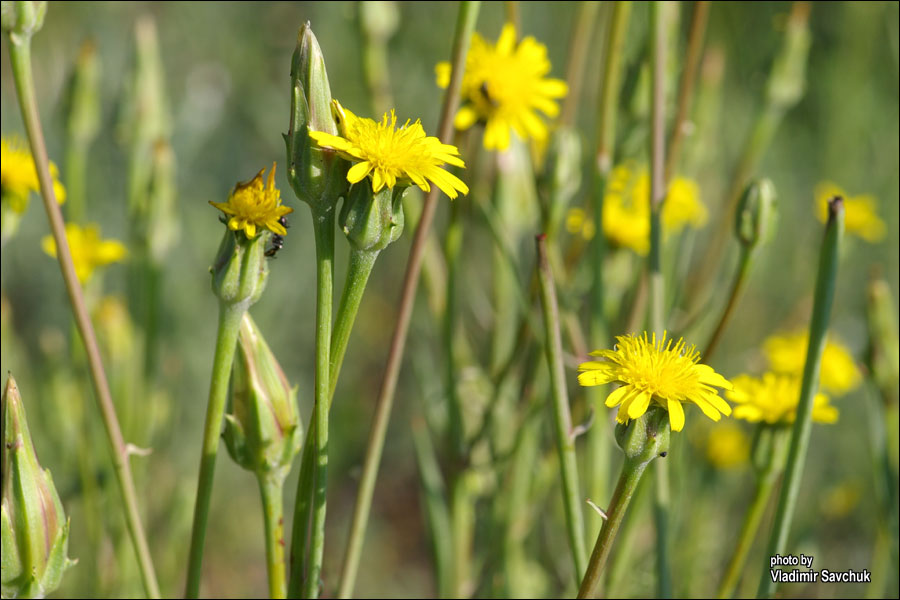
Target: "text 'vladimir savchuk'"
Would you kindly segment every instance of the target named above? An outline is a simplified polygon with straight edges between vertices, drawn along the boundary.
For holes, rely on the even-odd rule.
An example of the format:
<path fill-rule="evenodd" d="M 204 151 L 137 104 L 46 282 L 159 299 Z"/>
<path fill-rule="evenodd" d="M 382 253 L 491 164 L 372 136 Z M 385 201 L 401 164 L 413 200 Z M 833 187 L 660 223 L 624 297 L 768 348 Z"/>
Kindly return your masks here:
<path fill-rule="evenodd" d="M 827 569 L 822 569 L 818 571 L 811 570 L 814 558 L 808 555 L 800 554 L 799 556 L 791 555 L 777 555 L 770 557 L 770 575 L 773 582 L 784 583 L 811 582 L 834 583 L 838 582 L 849 583 L 862 583 L 871 581 L 871 574 L 868 569 L 858 570 L 834 571 Z M 798 568 L 787 570 L 777 567 L 787 566 L 802 567 L 805 571 Z"/>

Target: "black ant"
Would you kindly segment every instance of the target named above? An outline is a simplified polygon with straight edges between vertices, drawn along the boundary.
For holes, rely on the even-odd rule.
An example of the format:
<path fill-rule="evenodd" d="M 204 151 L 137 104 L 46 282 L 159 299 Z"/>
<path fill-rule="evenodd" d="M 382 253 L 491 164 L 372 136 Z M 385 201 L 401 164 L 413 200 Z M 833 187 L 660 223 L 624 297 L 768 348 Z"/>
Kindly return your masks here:
<path fill-rule="evenodd" d="M 275 258 L 278 251 L 282 249 L 284 245 L 284 236 L 274 233 L 273 234 L 270 247 L 266 250 L 264 254 L 266 257 Z M 290 227 L 286 216 L 281 216 L 279 219 L 279 223 L 286 229 Z"/>

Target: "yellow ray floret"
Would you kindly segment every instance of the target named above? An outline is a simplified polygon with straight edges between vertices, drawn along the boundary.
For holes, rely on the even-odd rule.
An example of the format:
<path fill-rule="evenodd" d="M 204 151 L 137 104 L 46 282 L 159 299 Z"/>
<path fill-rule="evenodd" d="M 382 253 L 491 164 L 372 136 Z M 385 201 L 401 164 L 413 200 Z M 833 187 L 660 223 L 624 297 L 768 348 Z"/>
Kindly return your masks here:
<path fill-rule="evenodd" d="M 30 152 L 22 141 L 17 137 L 0 139 L 0 186 L 3 202 L 8 202 L 11 209 L 15 212 L 21 214 L 25 212 L 30 192 L 40 193 L 38 177 L 33 158 Z M 49 169 L 52 179 L 55 196 L 58 203 L 63 203 L 66 198 L 66 190 L 60 182 L 58 169 L 54 162 L 49 162 Z"/>
<path fill-rule="evenodd" d="M 89 224 L 83 228 L 75 223 L 68 223 L 65 227 L 65 232 L 76 274 L 81 283 L 87 282 L 97 268 L 116 262 L 124 260 L 127 255 L 127 248 L 119 240 L 101 238 L 99 225 Z M 42 250 L 54 259 L 57 255 L 57 247 L 53 236 L 49 235 L 42 238 Z"/>
<path fill-rule="evenodd" d="M 853 390 L 860 384 L 862 377 L 849 350 L 841 343 L 829 337 L 826 341 L 822 356 L 820 372 L 820 383 L 824 389 L 836 395 L 843 395 Z M 771 370 L 775 372 L 800 376 L 804 368 L 809 341 L 808 332 L 801 330 L 792 332 L 773 335 L 764 341 L 764 351 L 770 365 Z"/>
<path fill-rule="evenodd" d="M 456 115 L 454 124 L 457 129 L 464 130 L 479 122 L 485 122 L 484 145 L 488 150 L 507 150 L 513 129 L 522 140 L 544 141 L 549 129 L 537 111 L 551 118 L 556 117 L 560 111 L 556 100 L 568 94 L 567 82 L 545 77 L 552 70 L 545 46 L 529 35 L 517 43 L 515 26 L 506 23 L 496 44 L 487 41 L 477 33 L 473 34 L 461 86 L 461 95 L 465 102 Z M 444 62 L 436 66 L 438 86 L 447 87 L 451 73 L 451 64 Z"/>
<path fill-rule="evenodd" d="M 622 384 L 606 398 L 607 407 L 619 406 L 617 420 L 621 423 L 641 417 L 653 401 L 668 411 L 672 431 L 680 431 L 684 425 L 683 403 L 695 403 L 705 415 L 714 421 L 731 414 L 731 408 L 718 394 L 716 388 L 731 389 L 731 383 L 707 365 L 699 364 L 700 357 L 694 346 L 687 347 L 682 338 L 675 342 L 664 333 L 659 341 L 654 333 L 649 339 L 645 332 L 640 338 L 634 335 L 618 336 L 616 349 L 596 351 L 590 354 L 602 360 L 583 362 L 579 367 L 579 384 L 587 386 L 615 383 Z"/>
<path fill-rule="evenodd" d="M 397 129 L 397 119 L 394 111 L 384 114 L 381 123 L 367 118 L 360 118 L 334 100 L 334 112 L 342 133 L 338 136 L 318 131 L 310 131 L 309 135 L 319 146 L 337 151 L 341 156 L 355 164 L 348 171 L 347 180 L 354 185 L 370 175 L 373 189 L 376 193 L 385 187 L 391 189 L 397 185 L 415 184 L 424 191 L 430 191 L 430 181 L 453 200 L 459 193 L 468 194 L 468 187 L 460 179 L 443 168 L 444 164 L 465 168 L 465 164 L 459 157 L 459 151 L 455 146 L 442 143 L 438 138 L 427 136 L 419 120 L 411 124 L 409 120 Z"/>
<path fill-rule="evenodd" d="M 243 230 L 248 240 L 257 236 L 257 229 L 267 229 L 276 234 L 284 236 L 288 233 L 279 220 L 285 215 L 293 212 L 293 208 L 282 205 L 280 194 L 274 183 L 276 166 L 274 162 L 266 184 L 263 186 L 263 174 L 266 169 L 261 169 L 255 177 L 247 182 L 237 184 L 226 202 L 220 203 L 210 201 L 211 205 L 220 210 L 228 216 L 227 227 L 234 231 Z"/>
<path fill-rule="evenodd" d="M 757 378 L 746 375 L 740 375 L 732 380 L 735 389 L 726 392 L 726 397 L 737 405 L 734 409 L 734 417 L 752 422 L 764 422 L 771 425 L 793 423 L 796 417 L 796 411 L 799 399 L 801 382 L 800 377 L 793 375 L 778 374 L 770 372 L 764 374 L 762 378 Z M 828 397 L 821 393 L 817 393 L 814 398 L 812 417 L 814 421 L 828 424 L 835 423 L 838 419 L 838 409 L 830 405 Z"/>

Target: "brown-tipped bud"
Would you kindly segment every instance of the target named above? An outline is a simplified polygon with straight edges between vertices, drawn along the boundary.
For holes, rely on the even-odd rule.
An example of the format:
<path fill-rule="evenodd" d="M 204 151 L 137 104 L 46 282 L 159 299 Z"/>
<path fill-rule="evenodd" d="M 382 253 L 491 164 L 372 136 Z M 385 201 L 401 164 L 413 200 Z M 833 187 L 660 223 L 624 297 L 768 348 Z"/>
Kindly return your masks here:
<path fill-rule="evenodd" d="M 47 8 L 47 1 L 42 1 L 21 0 L 11 1 L 4 0 L 0 5 L 0 21 L 3 31 L 9 34 L 13 43 L 18 43 L 17 38 L 29 38 L 42 28 Z"/>
<path fill-rule="evenodd" d="M 231 409 L 226 418 L 224 437 L 229 454 L 240 466 L 261 476 L 274 477 L 281 481 L 288 474 L 292 462 L 301 445 L 302 429 L 296 403 L 296 388 L 291 387 L 277 360 L 250 316 L 245 314 L 240 327 L 238 347 L 233 367 Z"/>
<path fill-rule="evenodd" d="M 310 26 L 308 22 L 300 28 L 291 66 L 291 112 L 289 132 L 284 136 L 289 167 L 288 178 L 298 198 L 317 208 L 332 209 L 336 199 L 347 191 L 346 171 L 349 165 L 332 150 L 319 148 L 307 133 L 311 130 L 338 135 L 338 126 L 332 111 L 332 98 L 323 55 L 320 47 Z M 321 206 L 324 202 L 331 206 Z"/>
<path fill-rule="evenodd" d="M 404 225 L 404 216 L 401 200 L 407 188 L 399 187 L 392 189 L 385 187 L 375 194 L 367 179 L 352 187 L 342 207 L 339 217 L 339 224 L 351 245 L 357 250 L 370 251 L 380 251 L 399 238 L 402 233 Z"/>
<path fill-rule="evenodd" d="M 637 419 L 630 420 L 626 423 L 617 423 L 615 430 L 616 442 L 626 455 L 626 461 L 636 464 L 646 464 L 659 456 L 665 457 L 668 452 L 671 432 L 668 411 L 658 406 L 651 406 L 646 413 Z"/>
<path fill-rule="evenodd" d="M 739 201 L 735 224 L 735 233 L 740 243 L 748 249 L 752 249 L 761 244 L 765 244 L 773 237 L 777 222 L 777 206 L 775 189 L 772 181 L 766 178 L 759 180 L 751 181 L 745 189 Z"/>
<path fill-rule="evenodd" d="M 24 407 L 15 380 L 9 375 L 2 397 L 3 454 L 2 465 L 2 597 L 7 598 L 41 598 L 57 588 L 66 569 L 75 563 L 67 558 L 67 548 L 69 525 L 49 471 L 42 469 L 38 461 L 28 427 Z"/>

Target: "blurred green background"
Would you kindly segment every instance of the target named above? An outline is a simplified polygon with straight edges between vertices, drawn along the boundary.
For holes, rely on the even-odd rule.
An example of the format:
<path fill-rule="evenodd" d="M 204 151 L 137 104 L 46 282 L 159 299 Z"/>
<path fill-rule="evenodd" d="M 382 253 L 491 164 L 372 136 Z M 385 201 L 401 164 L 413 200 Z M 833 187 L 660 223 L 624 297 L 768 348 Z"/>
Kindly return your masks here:
<path fill-rule="evenodd" d="M 158 28 L 177 170 L 177 217 L 181 235 L 168 256 L 162 282 L 158 427 L 149 441 L 153 454 L 133 459 L 150 539 L 165 595 L 181 593 L 216 322 L 208 272 L 223 229 L 208 201 L 224 201 L 233 185 L 278 161 L 277 183 L 285 202 L 295 208 L 284 249 L 272 263 L 267 293 L 251 311 L 299 393 L 304 423 L 310 418 L 313 378 L 314 248 L 307 208 L 296 201 L 285 179 L 283 134 L 288 128 L 290 58 L 301 22 L 310 21 L 324 53 L 334 96 L 361 116 L 373 113 L 362 70 L 357 3 L 51 2 L 44 27 L 33 41 L 35 76 L 50 157 L 62 167 L 65 133 L 64 94 L 80 44 L 90 37 L 97 45 L 101 66 L 102 127 L 89 155 L 87 215 L 107 236 L 127 240 L 126 152 L 115 126 L 134 46 L 134 23 L 140 15 L 152 15 Z M 806 324 L 822 227 L 813 215 L 813 186 L 829 178 L 852 194 L 874 194 L 889 233 L 880 244 L 847 237 L 832 321 L 833 329 L 861 362 L 866 345 L 865 288 L 872 269 L 878 268 L 898 297 L 898 3 L 815 3 L 810 18 L 812 38 L 804 97 L 785 117 L 759 171 L 774 181 L 780 201 L 780 229 L 755 270 L 713 366 L 727 376 L 759 371 L 761 340 L 778 330 Z M 59 596 L 140 594 L 130 553 L 114 496 L 105 496 L 104 547 L 91 549 L 79 506 L 83 491 L 67 457 L 77 453 L 80 436 L 66 427 L 46 394 L 56 361 L 68 362 L 69 310 L 57 265 L 39 249 L 49 227 L 35 198 L 18 233 L 3 249 L 0 283 L 7 305 L 0 372 L 13 371 L 28 407 L 41 464 L 51 469 L 72 520 L 70 555 L 83 561 L 64 581 Z M 409 424 L 422 395 L 442 393 L 438 328 L 421 302 L 414 319 L 400 383 L 357 586 L 360 596 L 411 597 L 435 593 Z M 815 427 L 791 542 L 795 549 L 815 556 L 817 568 L 868 568 L 877 526 L 867 422 L 870 391 L 863 387 L 838 401 L 842 419 L 835 427 Z M 333 582 L 339 567 L 366 439 L 392 328 L 412 228 L 378 261 L 352 337 L 333 410 L 325 579 Z M 708 157 L 698 182 L 712 218 L 700 235 L 700 247 L 715 229 L 732 170 L 763 100 L 768 71 L 781 42 L 789 2 L 713 4 L 706 45 L 724 53 L 724 82 L 715 104 L 696 118 L 714 131 L 710 147 L 685 149 Z M 681 500 L 675 560 L 691 563 L 675 588 L 678 594 L 711 594 L 734 541 L 753 482 L 748 468 L 715 476 L 702 462 L 706 425 L 692 411 L 682 446 L 696 472 L 674 484 Z M 228 459 L 223 448 L 218 462 L 204 569 L 204 594 L 222 597 L 260 597 L 266 590 L 258 493 L 253 478 Z M 398 3 L 399 28 L 389 44 L 390 83 L 399 119 L 421 118 L 428 132 L 434 133 L 443 92 L 434 83 L 434 64 L 449 57 L 456 3 Z M 521 3 L 521 31 L 547 44 L 555 77 L 562 77 L 577 3 Z M 653 592 L 652 528 L 649 518 L 636 541 L 627 594 L 646 595 Z M 577 121 L 582 132 L 594 130 L 600 39 L 596 34 Z M 5 43 L 2 52 L 2 134 L 23 134 Z M 636 5 L 626 46 L 632 71 L 643 56 L 647 7 Z M 856 585 L 787 586 L 790 596 L 849 597 L 862 592 Z M 477 29 L 488 39 L 495 40 L 504 19 L 503 3 L 483 3 Z M 463 251 L 464 276 L 475 286 L 485 265 L 478 243 Z M 105 292 L 125 295 L 126 269 L 116 264 L 105 271 Z M 108 581 L 93 581 L 85 562 L 89 554 L 101 555 Z M 342 282 L 347 248 L 339 234 L 336 282 Z M 762 547 L 751 556 L 748 580 L 757 581 Z M 691 3 L 682 3 L 680 47 L 687 32 Z M 286 485 L 286 513 L 293 506 L 295 472 Z M 111 472 L 100 471 L 99 485 L 112 490 Z M 464 318 L 474 318 L 480 309 L 463 304 Z M 440 207 L 437 228 L 440 235 L 447 207 Z M 91 419 L 97 417 L 92 398 L 85 408 Z M 544 565 L 548 579 L 558 581 L 551 565 Z M 545 510 L 560 511 L 555 495 Z M 468 289 L 476 304 L 485 293 Z M 895 564 L 891 591 L 897 593 Z M 569 385 L 577 393 L 573 369 Z"/>

